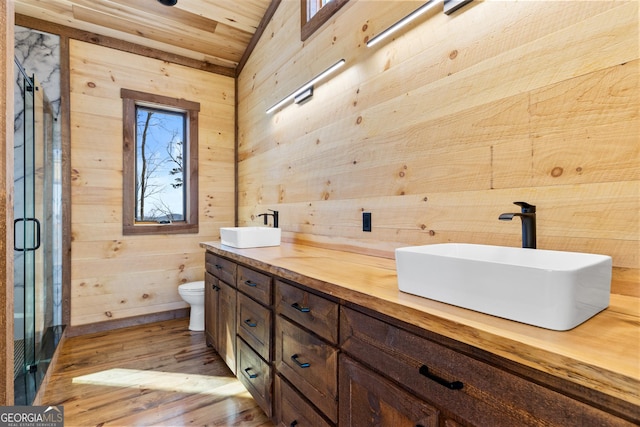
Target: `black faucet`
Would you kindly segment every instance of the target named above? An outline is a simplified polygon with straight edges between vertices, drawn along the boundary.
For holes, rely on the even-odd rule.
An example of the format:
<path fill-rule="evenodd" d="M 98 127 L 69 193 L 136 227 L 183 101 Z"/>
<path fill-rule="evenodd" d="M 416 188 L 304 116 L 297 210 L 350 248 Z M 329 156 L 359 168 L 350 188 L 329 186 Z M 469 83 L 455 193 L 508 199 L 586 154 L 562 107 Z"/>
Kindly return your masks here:
<path fill-rule="evenodd" d="M 531 205 L 525 202 L 514 202 L 514 204 L 521 207 L 521 213 L 504 213 L 499 216 L 499 220 L 512 220 L 513 216 L 518 216 L 521 218 L 522 226 L 522 247 L 536 249 L 536 205 Z"/>
<path fill-rule="evenodd" d="M 279 212 L 274 210 L 268 209 L 268 210 L 273 213 L 267 213 L 259 214 L 258 217 L 263 216 L 264 216 L 264 225 L 267 225 L 268 221 L 268 216 L 273 216 L 273 225 L 274 229 L 279 227 L 278 220 L 279 216 Z"/>

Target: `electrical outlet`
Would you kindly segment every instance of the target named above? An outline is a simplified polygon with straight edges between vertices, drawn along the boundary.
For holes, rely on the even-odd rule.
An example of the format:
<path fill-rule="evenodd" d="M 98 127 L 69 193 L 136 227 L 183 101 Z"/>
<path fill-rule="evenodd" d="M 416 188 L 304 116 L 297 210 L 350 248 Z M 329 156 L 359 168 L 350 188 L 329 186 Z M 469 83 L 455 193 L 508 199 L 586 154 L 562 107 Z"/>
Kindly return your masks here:
<path fill-rule="evenodd" d="M 369 212 L 363 212 L 362 223 L 362 231 L 365 232 L 371 232 L 372 230 L 372 224 L 371 213 Z"/>

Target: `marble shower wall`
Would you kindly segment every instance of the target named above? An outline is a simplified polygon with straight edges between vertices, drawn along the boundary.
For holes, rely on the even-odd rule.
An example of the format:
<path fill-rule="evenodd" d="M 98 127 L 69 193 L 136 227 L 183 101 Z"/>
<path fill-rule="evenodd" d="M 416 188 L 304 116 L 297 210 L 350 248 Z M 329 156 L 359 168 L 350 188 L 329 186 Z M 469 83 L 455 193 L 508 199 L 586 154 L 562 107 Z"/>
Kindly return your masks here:
<path fill-rule="evenodd" d="M 37 295 L 36 299 L 44 298 L 53 300 L 53 325 L 61 325 L 62 299 L 62 243 L 61 168 L 61 135 L 59 115 L 60 111 L 60 37 L 58 36 L 22 27 L 15 26 L 15 57 L 30 77 L 33 75 L 49 101 L 53 115 L 53 156 L 46 164 L 53 167 L 53 204 L 50 200 L 46 207 L 50 207 L 47 218 L 42 218 L 44 235 L 51 239 L 50 245 L 53 255 L 49 261 L 52 265 L 47 271 L 46 284 L 53 284 L 50 295 Z M 23 85 L 22 76 L 16 74 L 15 96 L 16 104 L 14 131 L 16 138 L 14 144 L 15 158 L 19 160 L 25 151 L 21 136 L 24 129 L 24 105 L 19 101 L 21 98 L 20 89 Z M 15 275 L 15 314 L 24 313 L 24 288 L 23 273 L 16 270 Z M 22 162 L 16 161 L 14 169 L 16 187 L 20 188 L 24 179 L 24 169 Z M 16 193 L 14 211 L 20 212 L 24 205 L 22 198 Z M 19 259 L 24 253 L 16 252 L 16 267 L 21 264 Z"/>

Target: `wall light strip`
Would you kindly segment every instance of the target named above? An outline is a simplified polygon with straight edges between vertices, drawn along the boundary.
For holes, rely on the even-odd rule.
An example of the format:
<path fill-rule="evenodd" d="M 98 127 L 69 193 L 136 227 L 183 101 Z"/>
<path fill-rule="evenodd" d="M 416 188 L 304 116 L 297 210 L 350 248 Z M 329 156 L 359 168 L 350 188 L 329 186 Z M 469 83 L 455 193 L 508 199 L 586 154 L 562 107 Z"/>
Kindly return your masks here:
<path fill-rule="evenodd" d="M 266 110 L 266 114 L 269 114 L 276 110 L 299 95 L 302 95 L 302 93 L 308 91 L 316 83 L 317 83 L 334 72 L 343 65 L 347 62 L 343 59 L 341 59 L 333 65 L 306 83 L 286 97 Z"/>
<path fill-rule="evenodd" d="M 407 25 L 439 4 L 442 4 L 442 0 L 431 0 L 426 3 L 389 27 L 385 30 L 374 37 L 367 42 L 367 47 L 371 47 L 378 43 L 392 34 L 401 28 Z"/>

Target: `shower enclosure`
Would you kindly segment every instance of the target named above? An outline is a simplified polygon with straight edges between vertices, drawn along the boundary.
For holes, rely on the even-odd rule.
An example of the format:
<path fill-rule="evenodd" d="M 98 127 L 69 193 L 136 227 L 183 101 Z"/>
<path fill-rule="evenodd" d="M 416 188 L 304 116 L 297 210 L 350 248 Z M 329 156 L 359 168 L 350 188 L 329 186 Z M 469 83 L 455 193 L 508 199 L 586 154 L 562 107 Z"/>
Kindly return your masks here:
<path fill-rule="evenodd" d="M 59 162 L 55 161 L 55 151 L 53 133 L 53 115 L 43 89 L 39 87 L 33 76 L 28 76 L 19 62 L 15 60 L 14 175 L 14 340 L 15 347 L 14 360 L 14 388 L 16 405 L 31 405 L 62 333 L 59 309 L 54 303 L 54 283 L 60 279 L 54 266 L 58 253 L 61 226 L 56 220 L 55 210 L 60 204 L 60 191 L 56 184 L 60 177 Z"/>

